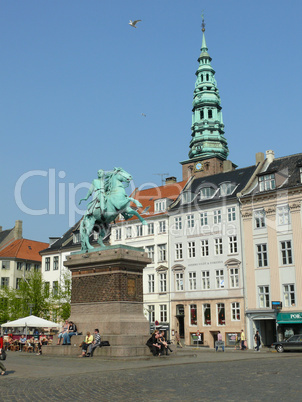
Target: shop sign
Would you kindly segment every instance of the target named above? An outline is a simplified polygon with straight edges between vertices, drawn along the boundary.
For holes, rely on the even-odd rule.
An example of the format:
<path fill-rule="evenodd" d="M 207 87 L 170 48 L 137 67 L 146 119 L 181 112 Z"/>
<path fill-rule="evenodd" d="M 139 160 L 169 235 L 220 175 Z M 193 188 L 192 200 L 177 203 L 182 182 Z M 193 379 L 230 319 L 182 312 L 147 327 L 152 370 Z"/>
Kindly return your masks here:
<path fill-rule="evenodd" d="M 277 322 L 280 323 L 286 324 L 287 323 L 302 323 L 302 312 L 296 312 L 294 313 L 278 313 L 277 316 Z"/>

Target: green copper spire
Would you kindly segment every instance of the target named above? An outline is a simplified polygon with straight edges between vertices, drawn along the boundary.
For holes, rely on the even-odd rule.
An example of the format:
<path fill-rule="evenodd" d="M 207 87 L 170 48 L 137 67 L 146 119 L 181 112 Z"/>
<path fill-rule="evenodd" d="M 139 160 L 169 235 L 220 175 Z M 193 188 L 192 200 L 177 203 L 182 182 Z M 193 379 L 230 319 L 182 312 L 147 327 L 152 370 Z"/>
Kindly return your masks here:
<path fill-rule="evenodd" d="M 193 99 L 192 133 L 192 138 L 190 144 L 189 158 L 195 160 L 216 157 L 222 160 L 226 160 L 229 152 L 227 142 L 224 136 L 224 127 L 220 103 L 220 98 L 215 77 L 215 72 L 211 65 L 211 60 L 206 43 L 205 34 L 205 25 L 203 15 L 202 16 L 202 29 L 203 35 L 202 40 L 201 53 L 198 59 L 199 66 L 196 72 L 196 81 Z"/>

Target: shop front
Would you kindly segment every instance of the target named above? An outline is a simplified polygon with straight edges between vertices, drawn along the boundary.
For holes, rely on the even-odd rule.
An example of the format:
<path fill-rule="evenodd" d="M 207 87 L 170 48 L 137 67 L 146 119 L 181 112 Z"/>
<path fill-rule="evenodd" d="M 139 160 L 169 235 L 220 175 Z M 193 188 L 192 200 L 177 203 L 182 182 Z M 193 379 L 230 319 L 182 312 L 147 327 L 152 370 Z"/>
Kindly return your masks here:
<path fill-rule="evenodd" d="M 302 312 L 278 312 L 277 315 L 277 331 L 278 341 L 283 341 L 283 340 L 288 338 L 293 335 L 300 334 L 302 334 Z"/>
<path fill-rule="evenodd" d="M 252 349 L 254 348 L 254 338 L 256 331 L 259 331 L 260 336 L 262 345 L 269 346 L 276 341 L 276 310 L 272 309 L 260 310 L 249 310 L 246 312 L 247 322 L 247 331 L 246 335 L 247 339 L 248 347 Z"/>

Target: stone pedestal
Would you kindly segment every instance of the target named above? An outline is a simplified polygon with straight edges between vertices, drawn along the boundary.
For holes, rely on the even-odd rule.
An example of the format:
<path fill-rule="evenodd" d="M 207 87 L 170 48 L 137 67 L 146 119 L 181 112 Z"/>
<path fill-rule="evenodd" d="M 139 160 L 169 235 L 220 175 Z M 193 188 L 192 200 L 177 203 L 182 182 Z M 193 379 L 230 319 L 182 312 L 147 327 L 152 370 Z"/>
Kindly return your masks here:
<path fill-rule="evenodd" d="M 102 340 L 109 340 L 111 348 L 104 348 L 104 354 L 112 356 L 138 356 L 149 354 L 148 350 L 145 345 L 149 332 L 149 324 L 143 313 L 143 269 L 150 261 L 143 249 L 120 245 L 112 247 L 101 248 L 89 253 L 76 253 L 69 256 L 64 264 L 72 272 L 71 315 L 70 319 L 77 325 L 77 330 L 85 335 L 87 331 L 93 332 L 95 328 L 99 328 Z"/>

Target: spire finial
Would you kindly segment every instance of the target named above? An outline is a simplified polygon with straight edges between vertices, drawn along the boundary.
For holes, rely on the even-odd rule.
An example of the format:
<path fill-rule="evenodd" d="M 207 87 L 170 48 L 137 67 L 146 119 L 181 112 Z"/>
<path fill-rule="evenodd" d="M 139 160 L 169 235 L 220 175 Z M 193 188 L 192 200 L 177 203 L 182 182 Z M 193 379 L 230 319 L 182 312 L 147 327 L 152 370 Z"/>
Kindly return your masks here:
<path fill-rule="evenodd" d="M 202 23 L 201 25 L 202 29 L 202 32 L 205 32 L 205 27 L 204 16 L 204 12 L 203 10 L 201 15 L 202 19 Z"/>

